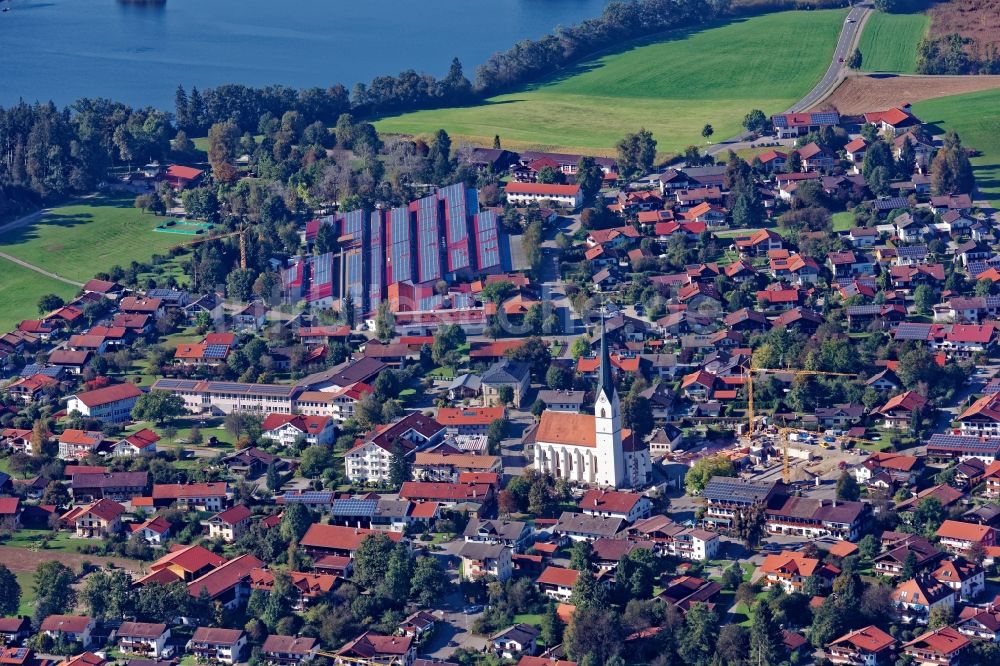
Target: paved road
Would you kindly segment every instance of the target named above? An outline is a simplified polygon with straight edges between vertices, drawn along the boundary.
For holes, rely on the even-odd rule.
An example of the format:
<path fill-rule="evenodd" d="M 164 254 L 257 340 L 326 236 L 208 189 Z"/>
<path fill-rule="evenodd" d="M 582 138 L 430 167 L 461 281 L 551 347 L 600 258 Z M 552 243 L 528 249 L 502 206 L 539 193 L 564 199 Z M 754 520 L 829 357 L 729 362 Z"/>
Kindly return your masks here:
<path fill-rule="evenodd" d="M 809 93 L 789 108 L 786 112 L 795 112 L 807 110 L 817 105 L 831 93 L 846 75 L 848 68 L 840 59 L 846 60 L 856 47 L 871 11 L 871 4 L 859 4 L 852 8 L 844 24 L 830 65 L 824 76 Z M 707 155 L 715 155 L 725 151 L 750 147 L 759 140 L 751 132 L 744 133 L 714 144 L 706 148 L 703 153 Z M 787 143 L 794 145 L 794 139 Z"/>
<path fill-rule="evenodd" d="M 787 111 L 792 112 L 804 111 L 813 107 L 824 99 L 838 85 L 845 75 L 847 70 L 846 61 L 855 48 L 871 10 L 871 6 L 866 4 L 860 4 L 852 8 L 845 22 L 828 70 L 822 79 L 811 91 Z"/>

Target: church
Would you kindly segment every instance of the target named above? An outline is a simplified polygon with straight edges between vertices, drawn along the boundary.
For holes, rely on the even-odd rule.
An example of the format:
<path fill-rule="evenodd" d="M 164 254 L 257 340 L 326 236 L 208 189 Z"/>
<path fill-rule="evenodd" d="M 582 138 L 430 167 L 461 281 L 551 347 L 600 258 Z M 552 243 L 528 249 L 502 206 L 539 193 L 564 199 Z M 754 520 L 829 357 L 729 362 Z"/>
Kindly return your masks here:
<path fill-rule="evenodd" d="M 622 428 L 620 401 L 612 379 L 611 366 L 602 320 L 599 379 L 593 415 L 547 410 L 543 412 L 536 432 L 534 450 L 534 467 L 536 471 L 579 484 L 610 488 L 638 488 L 649 484 L 652 471 L 649 451 L 645 444 L 629 430 Z"/>

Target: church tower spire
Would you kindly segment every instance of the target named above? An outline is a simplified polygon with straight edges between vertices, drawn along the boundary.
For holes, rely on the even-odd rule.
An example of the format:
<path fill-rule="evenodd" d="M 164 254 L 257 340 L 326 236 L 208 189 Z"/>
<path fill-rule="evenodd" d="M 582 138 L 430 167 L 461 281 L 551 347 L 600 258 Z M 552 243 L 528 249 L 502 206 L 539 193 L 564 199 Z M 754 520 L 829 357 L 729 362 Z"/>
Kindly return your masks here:
<path fill-rule="evenodd" d="M 600 364 L 594 411 L 597 457 L 597 481 L 601 486 L 619 488 L 628 484 L 622 435 L 620 401 L 613 381 L 604 320 L 604 313 L 602 308 L 601 322 Z"/>

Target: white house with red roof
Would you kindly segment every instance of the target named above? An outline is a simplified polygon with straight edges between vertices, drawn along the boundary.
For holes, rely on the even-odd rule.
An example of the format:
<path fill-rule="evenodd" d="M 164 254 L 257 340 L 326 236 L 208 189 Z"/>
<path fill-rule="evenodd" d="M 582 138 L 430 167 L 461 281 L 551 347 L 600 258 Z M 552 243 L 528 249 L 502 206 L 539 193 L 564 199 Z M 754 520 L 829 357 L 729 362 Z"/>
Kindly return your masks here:
<path fill-rule="evenodd" d="M 88 616 L 57 615 L 50 615 L 44 619 L 39 627 L 39 631 L 56 641 L 60 640 L 66 643 L 79 643 L 85 650 L 91 643 L 92 632 L 96 629 L 96 621 Z"/>
<path fill-rule="evenodd" d="M 65 460 L 81 458 L 96 452 L 97 448 L 104 440 L 104 434 L 100 431 L 86 431 L 74 429 L 67 429 L 58 436 L 58 456 Z"/>
<path fill-rule="evenodd" d="M 133 523 L 129 527 L 133 535 L 137 534 L 147 542 L 152 545 L 161 545 L 170 534 L 171 526 L 169 522 L 162 516 L 157 515 L 141 523 Z"/>
<path fill-rule="evenodd" d="M 875 410 L 875 414 L 882 416 L 884 427 L 899 430 L 910 430 L 915 412 L 918 417 L 922 416 L 928 405 L 928 399 L 913 391 L 907 391 L 889 399 L 885 404 Z"/>
<path fill-rule="evenodd" d="M 21 511 L 20 498 L 0 497 L 0 529 L 14 531 L 20 528 L 20 519 Z"/>
<path fill-rule="evenodd" d="M 620 491 L 596 489 L 590 489 L 584 495 L 577 507 L 585 514 L 604 517 L 620 518 L 632 523 L 649 516 L 652 509 L 652 503 L 648 497 L 639 493 Z"/>
<path fill-rule="evenodd" d="M 157 442 L 161 439 L 160 436 L 150 429 L 144 428 L 130 435 L 129 435 L 117 442 L 111 452 L 113 456 L 122 456 L 155 455 Z"/>
<path fill-rule="evenodd" d="M 169 184 L 174 190 L 179 191 L 197 185 L 204 173 L 202 170 L 196 168 L 178 165 L 170 165 L 162 175 L 162 179 Z"/>
<path fill-rule="evenodd" d="M 83 392 L 72 395 L 67 400 L 66 411 L 70 413 L 77 410 L 83 416 L 113 423 L 123 423 L 131 420 L 131 411 L 142 391 L 132 383 L 122 383 L 90 391 Z"/>
<path fill-rule="evenodd" d="M 505 186 L 505 194 L 510 204 L 521 205 L 548 201 L 575 209 L 583 204 L 583 193 L 581 187 L 577 184 L 564 185 L 554 184 L 510 182 Z"/>
<path fill-rule="evenodd" d="M 209 529 L 209 538 L 219 538 L 228 543 L 232 543 L 238 540 L 250 526 L 252 514 L 249 508 L 242 504 L 238 504 L 211 517 L 205 522 Z"/>
<path fill-rule="evenodd" d="M 826 651 L 830 663 L 847 666 L 877 666 L 881 664 L 889 664 L 897 643 L 896 639 L 874 625 L 851 631 L 826 645 Z"/>
<path fill-rule="evenodd" d="M 441 441 L 445 435 L 445 428 L 439 422 L 418 412 L 413 412 L 390 426 L 382 426 L 350 450 L 345 454 L 345 471 L 348 478 L 354 483 L 386 483 L 389 478 L 389 464 L 397 443 L 408 456 L 415 450 L 425 448 Z"/>
<path fill-rule="evenodd" d="M 946 626 L 925 633 L 904 644 L 903 650 L 918 666 L 955 666 L 961 662 L 962 654 L 972 645 L 972 641 L 950 626 Z"/>
<path fill-rule="evenodd" d="M 73 508 L 61 516 L 61 521 L 65 524 L 73 525 L 76 536 L 84 538 L 104 538 L 121 530 L 121 517 L 125 512 L 125 508 L 112 500 L 102 498 L 90 504 Z"/>
<path fill-rule="evenodd" d="M 935 534 L 939 539 L 940 546 L 951 553 L 966 556 L 974 546 L 990 547 L 996 545 L 996 529 L 987 525 L 974 524 L 953 520 L 945 520 Z"/>
<path fill-rule="evenodd" d="M 328 416 L 312 416 L 272 413 L 265 418 L 262 424 L 262 436 L 286 447 L 292 446 L 301 438 L 311 445 L 332 445 L 335 435 L 334 420 Z"/>
<path fill-rule="evenodd" d="M 906 108 L 894 107 L 884 111 L 864 113 L 865 122 L 875 126 L 882 132 L 891 134 L 893 138 L 908 131 L 920 126 L 921 122 Z"/>

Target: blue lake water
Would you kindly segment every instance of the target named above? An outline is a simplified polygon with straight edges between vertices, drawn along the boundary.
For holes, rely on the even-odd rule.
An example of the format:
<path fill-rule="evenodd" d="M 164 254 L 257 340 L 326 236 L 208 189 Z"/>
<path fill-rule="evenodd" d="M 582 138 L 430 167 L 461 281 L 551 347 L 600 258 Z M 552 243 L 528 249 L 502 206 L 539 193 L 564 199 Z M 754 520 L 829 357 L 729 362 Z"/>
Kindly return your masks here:
<path fill-rule="evenodd" d="M 495 51 L 506 49 L 520 39 L 544 35 L 558 25 L 568 25 L 599 14 L 609 0 L 207 0 L 167 0 L 161 5 L 122 4 L 115 0 L 0 0 L 0 35 L 0 104 L 50 99 L 62 105 L 81 97 L 107 97 L 137 105 L 150 104 L 172 110 L 174 92 L 178 83 L 201 88 L 226 83 L 254 85 L 279 84 L 300 87 L 346 85 L 411 68 L 437 76 L 445 74 L 452 58 L 458 56 L 471 80 L 476 66 Z"/>

